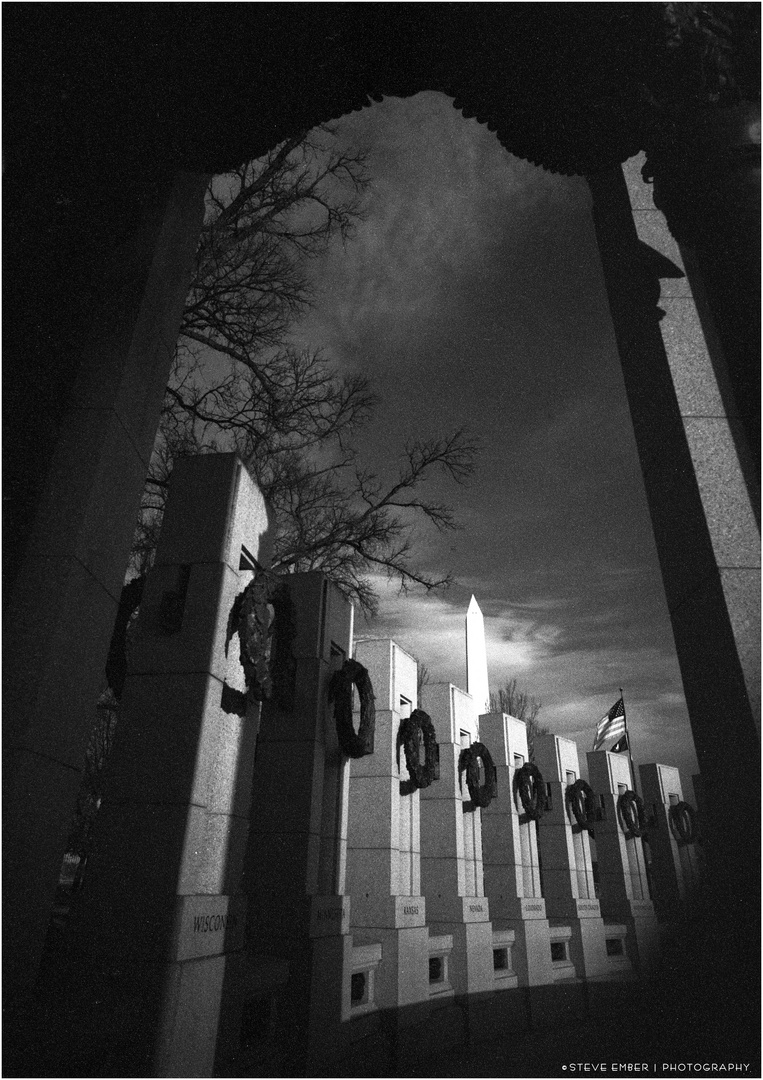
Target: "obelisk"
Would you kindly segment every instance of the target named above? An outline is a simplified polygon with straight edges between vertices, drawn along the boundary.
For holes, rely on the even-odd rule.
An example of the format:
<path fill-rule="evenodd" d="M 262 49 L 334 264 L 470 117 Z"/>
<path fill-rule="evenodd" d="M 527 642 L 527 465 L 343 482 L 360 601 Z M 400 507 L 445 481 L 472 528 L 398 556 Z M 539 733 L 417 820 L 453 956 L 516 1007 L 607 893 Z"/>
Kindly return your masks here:
<path fill-rule="evenodd" d="M 483 615 L 474 595 L 472 595 L 467 611 L 465 622 L 466 638 L 467 691 L 474 701 L 478 716 L 490 712 L 490 699 Z"/>

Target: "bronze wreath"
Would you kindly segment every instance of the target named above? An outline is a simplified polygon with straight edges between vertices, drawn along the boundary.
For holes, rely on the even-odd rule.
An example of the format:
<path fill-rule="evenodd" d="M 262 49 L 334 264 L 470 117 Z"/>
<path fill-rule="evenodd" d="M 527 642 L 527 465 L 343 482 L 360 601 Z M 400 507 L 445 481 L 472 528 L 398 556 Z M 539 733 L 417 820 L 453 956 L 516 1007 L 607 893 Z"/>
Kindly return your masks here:
<path fill-rule="evenodd" d="M 341 751 L 346 756 L 356 758 L 372 754 L 374 750 L 375 716 L 375 698 L 369 674 L 365 667 L 353 659 L 348 659 L 341 668 L 332 675 L 329 685 L 328 700 L 334 703 L 334 713 L 337 735 Z M 357 733 L 353 725 L 352 692 L 353 685 L 357 688 L 360 700 L 360 721 Z"/>
<path fill-rule="evenodd" d="M 596 810 L 593 790 L 585 780 L 579 779 L 566 788 L 565 796 L 568 812 L 571 812 L 580 828 L 591 831 L 596 819 Z"/>
<path fill-rule="evenodd" d="M 696 814 L 694 808 L 688 803 L 682 801 L 669 807 L 669 822 L 671 833 L 679 844 L 686 845 L 694 843 L 697 837 L 696 820 Z"/>
<path fill-rule="evenodd" d="M 273 630 L 274 610 L 270 602 L 270 595 L 272 575 L 258 565 L 253 578 L 246 587 L 235 599 L 228 616 L 225 644 L 225 656 L 233 636 L 237 631 L 239 636 L 240 660 L 244 673 L 247 689 L 252 699 L 259 701 L 270 699 L 273 687 L 270 669 L 270 656 Z"/>
<path fill-rule="evenodd" d="M 627 838 L 641 837 L 647 827 L 645 817 L 643 800 L 634 790 L 628 790 L 619 796 L 617 802 L 617 812 L 621 827 Z"/>
<path fill-rule="evenodd" d="M 513 787 L 515 802 L 518 795 L 524 812 L 530 820 L 539 820 L 545 811 L 546 807 L 545 789 L 543 777 L 539 769 L 533 764 L 528 762 L 514 772 Z"/>
<path fill-rule="evenodd" d="M 497 771 L 489 751 L 485 745 L 480 742 L 476 742 L 461 751 L 458 764 L 460 789 L 462 773 L 466 771 L 466 779 L 469 796 L 474 807 L 486 807 L 497 794 Z M 479 780 L 479 759 L 482 760 L 485 776 L 484 784 L 480 785 Z"/>
<path fill-rule="evenodd" d="M 408 718 L 402 720 L 398 731 L 397 742 L 398 755 L 401 744 L 405 755 L 406 765 L 413 788 L 423 789 L 439 778 L 439 749 L 433 724 L 429 715 L 422 710 L 416 708 Z M 424 746 L 424 763 L 420 763 L 420 750 L 422 739 Z"/>

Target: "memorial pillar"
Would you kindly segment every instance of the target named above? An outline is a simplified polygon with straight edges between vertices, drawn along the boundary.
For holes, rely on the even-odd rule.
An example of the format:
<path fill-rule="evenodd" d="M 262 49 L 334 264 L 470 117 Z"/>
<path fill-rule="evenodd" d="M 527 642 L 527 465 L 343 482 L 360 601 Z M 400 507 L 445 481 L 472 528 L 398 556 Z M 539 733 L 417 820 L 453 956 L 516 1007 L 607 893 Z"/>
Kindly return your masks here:
<path fill-rule="evenodd" d="M 633 790 L 630 761 L 627 755 L 600 751 L 587 753 L 589 781 L 603 811 L 601 819 L 596 825 L 595 836 L 602 916 L 609 923 L 624 923 L 628 929 L 626 943 L 630 960 L 635 970 L 642 973 L 653 968 L 657 955 L 658 941 L 657 926 L 649 888 L 642 838 L 626 830 L 622 814 L 618 809 L 620 797 Z M 608 949 L 615 949 L 614 939 L 608 937 Z"/>
<path fill-rule="evenodd" d="M 751 463 L 739 393 L 726 353 L 737 335 L 719 333 L 696 257 L 678 246 L 640 173 L 641 159 L 631 159 L 623 168 L 587 178 L 593 195 L 593 215 L 604 277 L 652 522 L 697 756 L 708 799 L 722 797 L 731 774 L 739 797 L 728 801 L 727 817 L 708 821 L 708 882 L 716 903 L 757 924 L 757 869 L 747 857 L 750 847 L 758 845 L 760 673 L 760 536 L 756 516 L 760 484 Z M 697 183 L 675 188 L 674 206 L 690 216 L 700 232 L 713 216 L 690 204 L 702 188 L 720 198 L 727 220 L 738 212 L 735 202 L 723 198 L 722 171 L 695 166 L 683 178 Z M 734 158 L 746 173 L 750 146 Z M 723 256 L 734 269 L 735 244 Z M 703 263 L 712 263 L 712 238 Z M 743 228 L 750 238 L 760 230 L 754 228 Z M 759 178 L 748 190 L 759 193 Z M 733 274 L 724 283 L 733 292 Z M 760 341 L 757 329 L 746 338 Z"/>
<path fill-rule="evenodd" d="M 492 753 L 497 769 L 497 796 L 482 812 L 482 833 L 484 886 L 495 931 L 514 930 L 513 967 L 522 986 L 546 985 L 554 981 L 548 921 L 541 886 L 536 820 L 528 816 L 517 803 L 513 785 L 516 771 L 528 762 L 527 732 L 525 723 L 507 714 L 492 713 L 479 717 L 481 739 Z"/>
<path fill-rule="evenodd" d="M 297 1055 L 319 1055 L 342 1021 L 350 1016 L 352 943 L 350 932 L 350 901 L 346 893 L 347 819 L 350 760 L 341 753 L 328 692 L 330 677 L 351 656 L 353 608 L 336 587 L 320 572 L 284 576 L 277 601 L 273 697 L 264 705 L 254 771 L 251 822 L 245 865 L 244 890 L 249 901 L 248 948 L 255 954 L 288 961 L 288 984 L 278 1000 L 278 1023 L 282 1037 L 293 1043 Z"/>
<path fill-rule="evenodd" d="M 587 829 L 574 822 L 568 810 L 566 796 L 568 788 L 580 779 L 577 745 L 573 741 L 550 735 L 535 737 L 535 762 L 547 783 L 548 799 L 546 812 L 539 822 L 538 832 L 544 896 L 553 939 L 553 927 L 566 926 L 570 928 L 569 957 L 578 976 L 589 979 L 609 975 L 612 969 L 606 954 L 604 925 L 599 901 L 596 897 L 589 837 Z M 562 945 L 560 941 L 557 963 L 563 962 Z"/>
<path fill-rule="evenodd" d="M 24 377 L 18 378 L 6 407 L 13 434 L 6 428 L 10 469 L 7 479 L 9 547 L 4 609 L 4 732 L 3 845 L 5 990 L 31 986 L 35 981 L 83 767 L 91 717 L 103 683 L 105 663 L 179 327 L 204 209 L 205 176 L 180 175 L 167 187 L 125 178 L 124 188 L 105 205 L 87 208 L 69 236 L 60 275 L 73 274 L 73 293 L 61 314 L 65 325 L 51 325 L 51 312 L 33 312 L 27 300 L 7 350 Z M 38 237 L 26 218 L 22 245 L 34 243 L 34 272 L 48 279 L 60 253 L 43 226 Z M 102 243 L 87 266 L 88 237 L 102 229 Z M 65 322 L 75 308 L 74 327 Z"/>
<path fill-rule="evenodd" d="M 374 753 L 351 762 L 347 886 L 351 901 L 351 925 L 355 943 L 382 943 L 382 961 L 375 978 L 375 1000 L 379 1008 L 404 1006 L 428 1000 L 430 991 L 428 978 L 429 934 L 426 924 L 425 898 L 421 893 L 420 838 L 420 791 L 411 784 L 402 747 L 397 742 L 401 722 L 417 707 L 417 662 L 389 639 L 358 641 L 353 655 L 369 672 L 375 696 L 376 718 Z"/>
<path fill-rule="evenodd" d="M 493 991 L 495 980 L 493 965 L 492 936 L 488 901 L 484 891 L 482 855 L 481 809 L 472 806 L 465 781 L 460 782 L 458 764 L 461 751 L 480 739 L 475 704 L 470 696 L 450 683 L 427 686 L 427 704 L 437 736 L 440 761 L 440 780 L 421 791 L 421 877 L 430 928 L 433 933 L 453 936 L 453 951 L 449 964 L 449 980 L 457 996 Z"/>
<path fill-rule="evenodd" d="M 651 857 L 650 866 L 651 886 L 655 909 L 660 917 L 676 915 L 696 891 L 699 883 L 699 869 L 695 841 L 683 842 L 671 827 L 671 807 L 684 803 L 679 769 L 666 765 L 650 763 L 639 766 L 639 770 L 646 814 L 653 821 L 647 837 Z"/>
<path fill-rule="evenodd" d="M 122 1049 L 139 1076 L 212 1076 L 223 986 L 230 962 L 239 959 L 244 946 L 246 903 L 241 884 L 260 708 L 241 663 L 241 622 L 235 619 L 229 648 L 229 618 L 236 599 L 252 581 L 256 561 L 266 559 L 268 520 L 263 498 L 241 461 L 233 453 L 181 459 L 174 468 L 154 567 L 147 578 L 103 802 L 95 824 L 93 849 L 82 889 L 72 911 L 72 946 L 81 971 L 78 989 L 94 998 L 93 1011 L 98 1015 L 98 998 L 112 1004 L 108 1025 L 98 1035 Z M 266 605 L 259 605 L 252 615 L 267 634 Z M 266 638 L 247 638 L 246 647 L 256 654 Z"/>

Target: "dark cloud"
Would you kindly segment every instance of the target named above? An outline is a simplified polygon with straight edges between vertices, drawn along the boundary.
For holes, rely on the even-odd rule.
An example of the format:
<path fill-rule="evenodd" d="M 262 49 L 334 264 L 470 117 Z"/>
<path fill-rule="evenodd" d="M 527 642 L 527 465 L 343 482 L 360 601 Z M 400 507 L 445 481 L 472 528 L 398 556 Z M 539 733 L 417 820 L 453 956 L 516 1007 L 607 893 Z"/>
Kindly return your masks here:
<path fill-rule="evenodd" d="M 371 147 L 372 192 L 354 241 L 330 250 L 315 276 L 320 301 L 295 336 L 325 348 L 340 364 L 372 374 L 383 403 L 364 445 L 378 470 L 389 464 L 412 432 L 444 431 L 466 423 L 484 443 L 480 469 L 469 488 L 437 492 L 457 504 L 464 529 L 446 537 L 423 536 L 418 550 L 423 567 L 454 569 L 461 584 L 445 596 L 401 598 L 382 580 L 383 612 L 373 631 L 392 634 L 442 678 L 464 685 L 463 619 L 472 590 L 485 613 L 492 684 L 515 677 L 544 703 L 543 717 L 558 733 L 578 738 L 582 755 L 588 749 L 590 732 L 624 686 L 638 757 L 678 764 L 686 778 L 697 769 L 590 217 L 590 197 L 582 179 L 556 177 L 508 155 L 486 129 L 461 117 L 441 95 L 427 94 L 405 101 L 391 99 L 342 121 L 341 137 Z"/>

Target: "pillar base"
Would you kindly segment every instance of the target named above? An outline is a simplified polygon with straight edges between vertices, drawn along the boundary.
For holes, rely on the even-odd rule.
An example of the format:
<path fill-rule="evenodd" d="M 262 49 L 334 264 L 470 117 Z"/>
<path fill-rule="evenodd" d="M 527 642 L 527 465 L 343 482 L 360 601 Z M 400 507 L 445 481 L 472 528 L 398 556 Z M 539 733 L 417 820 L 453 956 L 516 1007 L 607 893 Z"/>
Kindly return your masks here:
<path fill-rule="evenodd" d="M 634 970 L 640 975 L 654 970 L 657 963 L 659 952 L 659 928 L 652 900 L 624 900 L 611 907 L 607 906 L 607 921 L 625 924 L 628 928 L 627 947 L 628 955 Z"/>
<path fill-rule="evenodd" d="M 570 928 L 571 934 L 569 941 L 569 958 L 574 966 L 577 977 L 586 979 L 607 977 L 611 975 L 611 967 L 606 953 L 604 921 L 601 917 L 598 901 L 584 900 L 568 900 L 554 905 L 549 912 L 549 921 L 551 926 L 565 926 Z M 579 916 L 567 914 L 573 911 L 581 911 Z"/>
<path fill-rule="evenodd" d="M 519 986 L 534 986 L 549 985 L 554 982 L 554 972 L 551 955 L 549 923 L 547 919 L 538 917 L 532 912 L 529 918 L 502 919 L 493 923 L 495 929 L 514 931 L 514 943 L 512 951 L 512 967 L 517 976 Z"/>
<path fill-rule="evenodd" d="M 475 921 L 443 922 L 430 923 L 430 931 L 433 936 L 448 935 L 452 937 L 452 950 L 448 962 L 448 976 L 450 984 L 456 996 L 492 992 L 495 988 L 495 975 L 493 965 L 493 927 L 490 921 Z"/>

